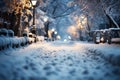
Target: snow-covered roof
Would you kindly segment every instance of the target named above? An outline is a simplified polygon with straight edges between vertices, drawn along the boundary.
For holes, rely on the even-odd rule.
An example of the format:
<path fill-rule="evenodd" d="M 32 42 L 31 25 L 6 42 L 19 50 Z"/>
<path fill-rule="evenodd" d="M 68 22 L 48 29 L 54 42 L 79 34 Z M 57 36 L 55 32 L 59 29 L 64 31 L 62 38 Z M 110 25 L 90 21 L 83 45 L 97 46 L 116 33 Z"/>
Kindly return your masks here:
<path fill-rule="evenodd" d="M 7 29 L 3 28 L 2 29 L 1 27 L 0 32 L 4 32 L 8 33 Z"/>
<path fill-rule="evenodd" d="M 120 30 L 120 28 L 109 28 L 109 30 Z"/>

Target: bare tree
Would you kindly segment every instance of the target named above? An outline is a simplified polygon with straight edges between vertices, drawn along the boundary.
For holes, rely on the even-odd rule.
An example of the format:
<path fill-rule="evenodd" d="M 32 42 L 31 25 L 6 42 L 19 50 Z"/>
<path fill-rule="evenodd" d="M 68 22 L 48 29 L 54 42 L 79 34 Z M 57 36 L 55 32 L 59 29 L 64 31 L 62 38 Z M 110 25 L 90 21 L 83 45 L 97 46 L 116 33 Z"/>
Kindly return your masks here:
<path fill-rule="evenodd" d="M 118 28 L 119 28 L 119 26 L 112 16 L 111 15 L 110 13 L 112 8 L 118 4 L 119 2 L 120 4 L 119 0 L 115 1 L 117 0 L 109 0 L 111 1 L 107 0 L 100 0 L 100 3 L 103 10 L 109 21 L 111 25 L 109 26 L 113 27 L 111 26 L 113 25 Z M 108 2 L 108 4 L 110 5 L 106 6 Z M 111 24 L 111 23 L 112 23 L 113 24 Z"/>

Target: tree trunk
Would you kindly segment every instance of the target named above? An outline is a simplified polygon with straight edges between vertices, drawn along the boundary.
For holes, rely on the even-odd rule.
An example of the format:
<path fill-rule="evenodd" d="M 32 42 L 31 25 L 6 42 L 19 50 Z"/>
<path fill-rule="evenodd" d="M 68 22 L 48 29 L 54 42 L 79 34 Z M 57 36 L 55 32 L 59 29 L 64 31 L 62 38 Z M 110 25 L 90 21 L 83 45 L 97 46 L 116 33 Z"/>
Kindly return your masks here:
<path fill-rule="evenodd" d="M 21 19 L 21 14 L 17 14 L 17 26 L 16 26 L 18 33 L 17 31 L 17 36 L 21 37 L 22 36 L 22 32 Z"/>

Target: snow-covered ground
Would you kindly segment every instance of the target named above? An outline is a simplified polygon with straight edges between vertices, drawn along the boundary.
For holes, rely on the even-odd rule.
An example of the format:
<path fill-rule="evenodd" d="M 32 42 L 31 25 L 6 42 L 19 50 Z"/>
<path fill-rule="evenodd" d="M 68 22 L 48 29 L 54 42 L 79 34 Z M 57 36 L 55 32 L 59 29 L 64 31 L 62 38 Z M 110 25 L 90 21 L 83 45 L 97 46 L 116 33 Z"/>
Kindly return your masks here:
<path fill-rule="evenodd" d="M 119 67 L 120 61 L 120 45 L 112 44 L 113 45 L 103 44 L 96 44 L 84 42 L 71 42 L 73 41 L 66 42 L 57 41 L 53 42 L 40 42 L 32 44 L 31 45 L 15 49 L 8 49 L 4 51 L 0 51 L 0 80 L 120 80 L 120 65 Z"/>

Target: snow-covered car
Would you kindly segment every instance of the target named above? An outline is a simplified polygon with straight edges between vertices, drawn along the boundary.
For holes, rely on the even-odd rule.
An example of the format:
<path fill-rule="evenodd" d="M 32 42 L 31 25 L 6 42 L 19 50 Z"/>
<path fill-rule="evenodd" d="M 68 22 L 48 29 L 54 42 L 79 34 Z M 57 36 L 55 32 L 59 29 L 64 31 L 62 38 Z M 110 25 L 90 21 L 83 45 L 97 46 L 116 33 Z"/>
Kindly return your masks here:
<path fill-rule="evenodd" d="M 48 38 L 49 37 L 44 37 L 44 41 L 45 39 L 47 42 Z"/>
<path fill-rule="evenodd" d="M 95 30 L 97 31 L 94 31 L 93 35 L 93 39 L 94 43 L 98 44 L 99 43 L 100 43 L 101 36 L 101 32 L 99 30 Z"/>
<path fill-rule="evenodd" d="M 52 38 L 44 37 L 44 41 L 50 42 L 48 41 L 53 41 L 53 39 Z"/>
<path fill-rule="evenodd" d="M 11 40 L 11 44 L 13 48 L 17 48 L 21 46 L 25 46 L 26 44 L 26 39 L 23 37 L 13 37 L 15 38 L 10 38 Z"/>
<path fill-rule="evenodd" d="M 120 28 L 110 28 L 108 29 L 98 30 L 92 31 L 93 35 L 92 33 L 93 41 L 97 44 L 102 42 L 103 43 L 107 42 L 109 44 L 113 43 L 111 42 L 120 43 Z"/>
<path fill-rule="evenodd" d="M 25 40 L 24 37 L 16 37 L 14 36 L 14 32 L 12 30 L 8 30 L 8 36 L 10 40 L 11 44 L 9 45 L 14 48 L 17 48 L 24 45 L 25 44 Z"/>
<path fill-rule="evenodd" d="M 14 31 L 10 30 L 8 30 L 8 36 L 10 37 L 14 37 Z"/>
<path fill-rule="evenodd" d="M 13 44 L 12 43 L 14 40 L 13 41 L 14 33 L 12 30 L 8 30 L 8 35 L 10 42 L 10 46 L 11 48 Z"/>
<path fill-rule="evenodd" d="M 19 37 L 20 44 L 21 46 L 25 46 L 27 43 L 27 41 L 25 37 Z"/>
<path fill-rule="evenodd" d="M 104 29 L 100 30 L 100 42 L 105 43 L 107 40 L 107 35 L 105 34 L 108 29 Z"/>
<path fill-rule="evenodd" d="M 8 36 L 11 43 L 10 42 L 10 46 L 13 48 L 17 48 L 20 47 L 22 42 L 23 42 L 19 37 L 15 37 L 14 34 L 15 33 L 11 30 L 8 30 Z"/>
<path fill-rule="evenodd" d="M 107 35 L 107 39 L 109 44 L 113 43 L 111 42 L 120 43 L 120 28 L 110 28 L 110 29 L 106 31 Z"/>
<path fill-rule="evenodd" d="M 10 45 L 10 41 L 8 37 L 8 33 L 7 29 L 3 28 L 1 29 L 0 30 L 0 34 L 1 42 L 0 43 L 1 49 L 5 49 L 9 47 Z"/>
<path fill-rule="evenodd" d="M 15 38 L 11 38 L 12 49 L 13 48 L 18 48 L 20 46 L 20 42 L 18 38 L 19 37 L 13 37 Z"/>
<path fill-rule="evenodd" d="M 106 42 L 110 44 L 111 42 L 111 35 L 109 34 L 111 34 L 109 29 L 105 29 L 101 30 L 97 30 L 93 31 L 93 34 L 92 35 L 94 43 L 98 44 L 101 43 L 105 43 Z"/>
<path fill-rule="evenodd" d="M 0 50 L 3 50 L 5 46 L 5 42 L 3 37 L 0 36 Z"/>
<path fill-rule="evenodd" d="M 44 36 L 37 36 L 37 41 L 43 42 L 44 40 Z"/>
<path fill-rule="evenodd" d="M 8 29 L 8 30 L 4 28 L 3 28 L 1 29 L 0 30 L 0 50 L 2 50 L 10 47 L 14 48 L 18 48 L 18 47 L 26 45 L 29 41 L 30 40 L 26 37 L 20 37 L 14 36 L 14 32 L 12 30 Z"/>
<path fill-rule="evenodd" d="M 29 33 L 29 42 L 31 43 L 35 42 L 35 38 L 33 34 L 31 33 Z"/>
<path fill-rule="evenodd" d="M 24 36 L 25 38 L 28 42 L 30 44 L 36 41 L 35 40 L 35 39 L 33 34 L 31 33 L 24 32 L 23 34 L 23 38 Z"/>

